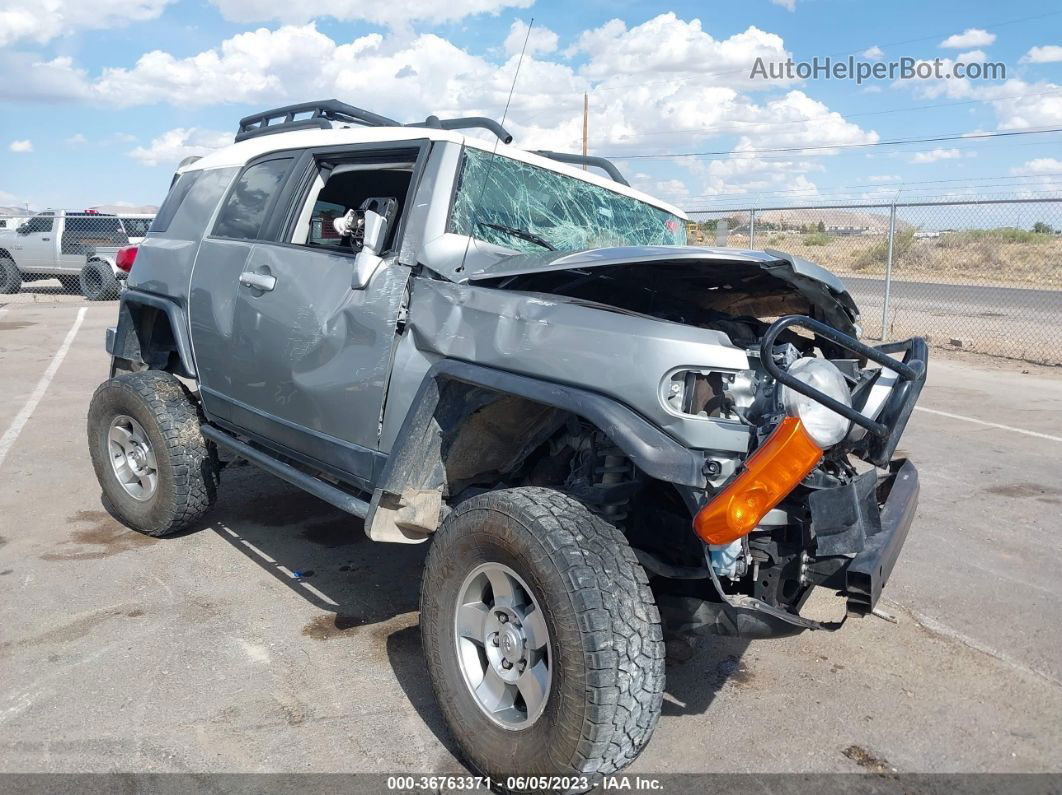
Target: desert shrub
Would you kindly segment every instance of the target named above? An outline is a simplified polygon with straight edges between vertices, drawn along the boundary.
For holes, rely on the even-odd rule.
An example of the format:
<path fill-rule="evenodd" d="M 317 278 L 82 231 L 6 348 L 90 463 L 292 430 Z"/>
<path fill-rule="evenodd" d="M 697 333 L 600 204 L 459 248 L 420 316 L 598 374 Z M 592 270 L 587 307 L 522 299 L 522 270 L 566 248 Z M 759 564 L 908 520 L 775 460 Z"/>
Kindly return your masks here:
<path fill-rule="evenodd" d="M 861 254 L 856 257 L 852 267 L 856 270 L 863 270 L 873 266 L 886 264 L 888 257 L 888 236 L 882 238 L 879 242 L 868 248 Z M 893 252 L 894 262 L 906 256 L 910 251 L 915 242 L 915 229 L 910 228 L 896 230 Z"/>
<path fill-rule="evenodd" d="M 831 241 L 831 237 L 824 232 L 818 231 L 807 235 L 803 239 L 803 244 L 806 246 L 827 246 Z"/>

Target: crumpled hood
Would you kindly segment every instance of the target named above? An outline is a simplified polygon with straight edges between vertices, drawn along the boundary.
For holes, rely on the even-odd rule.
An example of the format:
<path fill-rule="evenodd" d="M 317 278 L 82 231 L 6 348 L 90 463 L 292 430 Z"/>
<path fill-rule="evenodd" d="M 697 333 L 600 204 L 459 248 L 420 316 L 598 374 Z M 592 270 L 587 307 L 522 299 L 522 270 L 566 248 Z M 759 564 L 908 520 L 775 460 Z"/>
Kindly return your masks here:
<path fill-rule="evenodd" d="M 746 284 L 761 273 L 790 286 L 813 306 L 823 320 L 844 333 L 853 333 L 859 316 L 855 303 L 841 280 L 829 271 L 807 260 L 779 251 L 681 246 L 630 246 L 592 249 L 570 252 L 547 251 L 512 256 L 468 273 L 465 280 L 478 283 L 489 282 L 502 287 L 517 277 L 561 271 L 586 271 L 590 269 L 661 265 L 661 274 L 678 266 L 690 270 L 702 269 L 711 271 L 704 286 L 715 288 Z"/>

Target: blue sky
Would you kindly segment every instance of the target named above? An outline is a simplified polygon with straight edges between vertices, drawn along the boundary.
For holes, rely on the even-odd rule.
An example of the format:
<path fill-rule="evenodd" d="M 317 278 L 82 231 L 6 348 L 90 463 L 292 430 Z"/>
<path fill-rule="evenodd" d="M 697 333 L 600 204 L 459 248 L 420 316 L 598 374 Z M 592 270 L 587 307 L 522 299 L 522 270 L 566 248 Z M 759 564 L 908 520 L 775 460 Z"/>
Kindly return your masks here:
<path fill-rule="evenodd" d="M 327 0 L 298 6 L 284 0 L 93 0 L 0 0 L 0 205 L 71 207 L 118 203 L 160 203 L 178 160 L 226 143 L 245 113 L 287 103 L 331 96 L 405 120 L 420 120 L 428 113 L 501 115 L 529 20 L 535 21 L 507 122 L 521 147 L 578 149 L 583 91 L 590 94 L 590 152 L 614 156 L 635 184 L 687 208 L 763 205 L 939 195 L 1042 195 L 1062 189 L 1062 133 L 881 146 L 880 141 L 1002 131 L 1031 132 L 1062 126 L 1062 10 L 1056 0 L 1009 3 L 856 2 L 841 0 L 749 0 L 745 3 L 557 2 L 550 0 L 395 0 L 375 7 L 361 0 Z M 754 59 L 799 61 L 852 54 L 866 62 L 910 58 L 1003 62 L 1007 80 L 783 81 L 750 80 Z M 675 158 L 673 154 L 735 152 Z"/>

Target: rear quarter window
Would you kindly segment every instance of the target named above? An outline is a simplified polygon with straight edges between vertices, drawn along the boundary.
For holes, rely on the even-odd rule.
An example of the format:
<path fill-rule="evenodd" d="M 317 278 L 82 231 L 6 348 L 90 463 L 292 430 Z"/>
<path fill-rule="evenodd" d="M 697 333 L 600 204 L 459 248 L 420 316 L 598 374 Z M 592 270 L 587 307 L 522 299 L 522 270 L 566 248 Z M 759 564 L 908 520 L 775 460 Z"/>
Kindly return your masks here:
<path fill-rule="evenodd" d="M 207 172 L 200 171 L 184 172 L 176 178 L 150 226 L 149 232 L 165 232 L 184 199 L 199 178 Z"/>
<path fill-rule="evenodd" d="M 199 240 L 205 235 L 220 202 L 238 171 L 237 167 L 184 173 L 172 189 L 149 231 L 161 237 L 182 240 Z M 186 177 L 192 177 L 169 208 L 167 206 Z M 165 209 L 170 217 L 162 220 L 160 230 L 160 219 Z"/>
<path fill-rule="evenodd" d="M 292 158 L 279 158 L 258 163 L 246 168 L 226 198 L 215 225 L 213 234 L 218 237 L 240 239 L 258 239 L 269 209 L 278 194 L 293 160 Z"/>

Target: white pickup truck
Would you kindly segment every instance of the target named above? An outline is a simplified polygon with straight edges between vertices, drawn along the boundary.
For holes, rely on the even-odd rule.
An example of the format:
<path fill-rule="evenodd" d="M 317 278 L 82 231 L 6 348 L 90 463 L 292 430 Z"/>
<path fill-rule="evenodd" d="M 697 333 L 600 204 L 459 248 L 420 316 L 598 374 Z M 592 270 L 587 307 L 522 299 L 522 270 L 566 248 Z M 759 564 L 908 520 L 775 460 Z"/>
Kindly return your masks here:
<path fill-rule="evenodd" d="M 118 298 L 128 267 L 124 260 L 132 256 L 121 253 L 124 248 L 139 243 L 150 225 L 151 216 L 133 215 L 126 217 L 90 211 L 47 211 L 36 214 L 14 229 L 0 229 L 0 293 L 14 293 L 19 291 L 23 282 L 57 278 L 66 291 L 77 292 L 93 301 Z"/>

